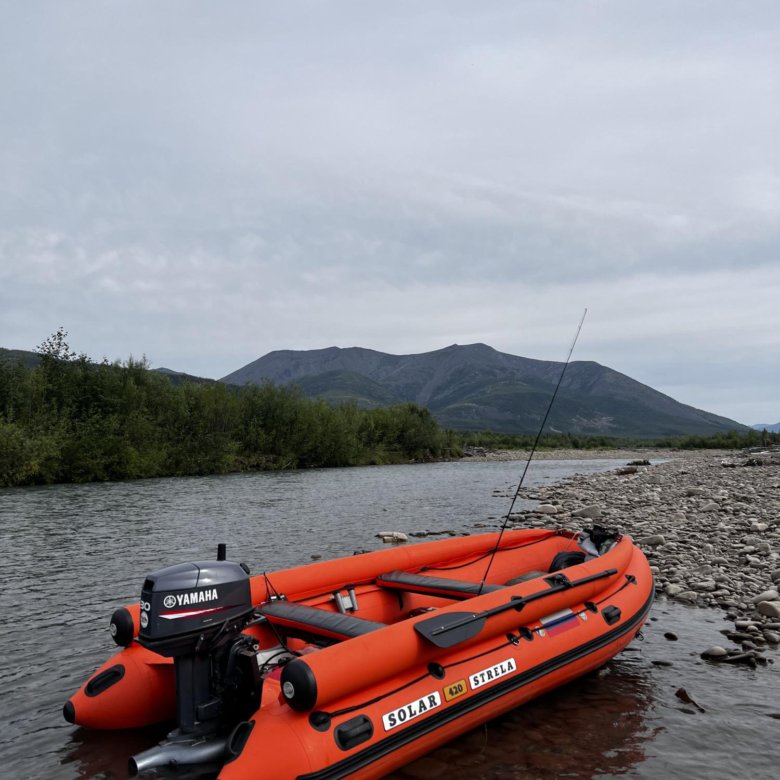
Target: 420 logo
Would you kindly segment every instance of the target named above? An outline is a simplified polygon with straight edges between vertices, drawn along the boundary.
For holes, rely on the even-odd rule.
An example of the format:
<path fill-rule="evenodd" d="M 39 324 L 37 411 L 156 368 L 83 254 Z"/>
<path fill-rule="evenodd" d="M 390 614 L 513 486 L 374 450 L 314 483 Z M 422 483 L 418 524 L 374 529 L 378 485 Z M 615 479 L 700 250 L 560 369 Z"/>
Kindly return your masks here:
<path fill-rule="evenodd" d="M 444 697 L 446 701 L 451 701 L 467 693 L 468 691 L 466 680 L 464 679 L 446 685 L 443 689 Z"/>

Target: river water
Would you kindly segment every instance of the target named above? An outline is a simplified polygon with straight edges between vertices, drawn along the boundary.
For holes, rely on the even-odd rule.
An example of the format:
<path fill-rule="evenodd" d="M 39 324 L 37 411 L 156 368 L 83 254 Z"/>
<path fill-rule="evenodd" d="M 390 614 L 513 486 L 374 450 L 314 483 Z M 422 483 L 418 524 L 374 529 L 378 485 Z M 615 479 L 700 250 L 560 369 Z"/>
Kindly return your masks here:
<path fill-rule="evenodd" d="M 64 702 L 115 649 L 106 627 L 114 607 L 137 600 L 145 573 L 176 562 L 214 557 L 218 541 L 228 543 L 228 558 L 247 561 L 253 573 L 309 562 L 314 555 L 332 557 L 382 546 L 375 536 L 379 531 L 477 531 L 497 527 L 508 508 L 507 492 L 516 484 L 522 463 L 460 463 L 249 474 L 1 490 L 0 498 L 0 776 L 15 779 L 125 778 L 127 757 L 160 739 L 159 731 L 109 733 L 84 731 L 65 723 L 60 712 Z M 721 614 L 660 601 L 655 606 L 642 642 L 636 642 L 601 671 L 529 704 L 432 753 L 392 776 L 397 780 L 475 780 L 620 777 L 718 780 L 736 777 L 775 778 L 780 771 L 780 665 L 751 669 L 711 665 L 698 658 L 702 649 L 721 641 Z M 555 482 L 571 474 L 614 468 L 620 461 L 538 461 L 532 464 L 525 485 Z M 675 693 L 683 687 L 705 712 L 685 703 Z"/>

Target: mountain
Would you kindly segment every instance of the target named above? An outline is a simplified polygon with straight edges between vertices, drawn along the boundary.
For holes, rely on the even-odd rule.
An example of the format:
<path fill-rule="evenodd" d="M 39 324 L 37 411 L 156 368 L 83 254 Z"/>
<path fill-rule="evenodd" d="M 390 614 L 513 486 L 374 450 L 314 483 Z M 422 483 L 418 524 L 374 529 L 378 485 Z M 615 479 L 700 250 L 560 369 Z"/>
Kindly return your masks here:
<path fill-rule="evenodd" d="M 21 362 L 28 367 L 35 367 L 40 361 L 40 355 L 36 352 L 22 350 L 0 348 L 0 363 L 6 362 L 11 363 L 16 363 Z"/>
<path fill-rule="evenodd" d="M 754 429 L 760 431 L 766 430 L 767 432 L 774 433 L 780 433 L 780 422 L 773 424 L 756 424 L 751 427 Z"/>
<path fill-rule="evenodd" d="M 461 430 L 491 430 L 510 433 L 534 433 L 539 426 L 564 364 L 537 360 L 502 353 L 484 344 L 472 344 L 412 355 L 393 355 L 362 348 L 330 348 L 304 351 L 276 350 L 224 377 L 221 381 L 237 385 L 269 383 L 298 385 L 305 394 L 335 402 L 354 401 L 367 408 L 411 401 L 429 408 L 443 426 Z M 547 430 L 577 434 L 622 437 L 652 437 L 691 434 L 707 435 L 730 430 L 748 430 L 745 425 L 683 404 L 627 376 L 593 361 L 570 362 L 548 421 Z"/>

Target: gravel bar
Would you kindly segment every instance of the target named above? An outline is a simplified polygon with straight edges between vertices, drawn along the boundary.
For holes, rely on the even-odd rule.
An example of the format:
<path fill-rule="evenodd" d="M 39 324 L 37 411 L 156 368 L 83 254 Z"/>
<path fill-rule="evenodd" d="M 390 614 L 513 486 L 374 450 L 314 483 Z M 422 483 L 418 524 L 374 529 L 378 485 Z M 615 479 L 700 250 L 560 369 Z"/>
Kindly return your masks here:
<path fill-rule="evenodd" d="M 727 452 L 725 451 L 666 452 L 667 461 L 651 465 L 641 460 L 610 472 L 574 476 L 554 485 L 521 490 L 521 496 L 540 502 L 536 507 L 512 515 L 515 525 L 535 527 L 580 528 L 595 523 L 630 534 L 647 555 L 656 580 L 657 593 L 686 604 L 722 610 L 732 626 L 721 633 L 737 647 L 716 645 L 701 652 L 706 659 L 754 666 L 768 662 L 766 652 L 780 646 L 780 451 Z"/>

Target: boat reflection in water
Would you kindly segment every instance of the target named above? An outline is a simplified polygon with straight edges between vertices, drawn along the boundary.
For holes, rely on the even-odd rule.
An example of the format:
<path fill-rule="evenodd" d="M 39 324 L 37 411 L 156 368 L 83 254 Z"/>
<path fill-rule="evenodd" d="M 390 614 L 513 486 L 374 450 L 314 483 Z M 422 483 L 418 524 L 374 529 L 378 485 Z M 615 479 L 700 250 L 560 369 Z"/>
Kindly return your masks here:
<path fill-rule="evenodd" d="M 421 778 L 440 777 L 449 780 L 551 780 L 562 777 L 585 778 L 624 774 L 645 760 L 645 749 L 655 736 L 656 728 L 651 728 L 646 717 L 655 699 L 651 675 L 632 659 L 639 655 L 633 646 L 605 667 L 506 714 L 471 732 L 388 776 L 388 780 L 417 780 Z"/>
<path fill-rule="evenodd" d="M 69 743 L 65 748 L 65 755 L 61 761 L 62 766 L 74 765 L 74 776 L 85 778 L 127 778 L 127 757 L 163 739 L 168 729 L 164 726 L 146 727 L 147 728 L 97 732 L 82 728 L 78 728 L 71 733 Z"/>

